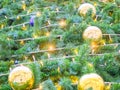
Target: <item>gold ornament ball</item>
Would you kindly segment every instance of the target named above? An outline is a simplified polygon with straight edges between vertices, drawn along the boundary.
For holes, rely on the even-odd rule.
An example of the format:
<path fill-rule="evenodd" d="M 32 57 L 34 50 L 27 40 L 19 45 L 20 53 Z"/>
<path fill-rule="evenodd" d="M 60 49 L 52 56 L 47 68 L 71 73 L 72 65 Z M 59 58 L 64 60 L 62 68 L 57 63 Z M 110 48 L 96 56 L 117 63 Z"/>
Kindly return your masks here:
<path fill-rule="evenodd" d="M 94 26 L 91 26 L 87 27 L 83 33 L 83 39 L 86 40 L 98 41 L 102 39 L 102 32 L 98 27 Z"/>
<path fill-rule="evenodd" d="M 88 89 L 97 90 L 104 90 L 105 86 L 103 79 L 97 74 L 95 73 L 89 73 L 91 74 L 87 74 L 81 77 L 78 84 L 78 90 L 90 90 Z"/>
<path fill-rule="evenodd" d="M 92 10 L 92 16 L 95 16 L 96 14 L 96 9 L 92 4 L 88 3 L 85 3 L 81 5 L 80 6 L 78 9 L 79 14 L 82 16 L 86 16 L 87 12 L 90 10 Z"/>
<path fill-rule="evenodd" d="M 34 76 L 32 72 L 28 67 L 24 66 L 19 66 L 15 68 L 10 72 L 8 79 L 9 83 L 13 90 L 31 90 L 32 86 L 33 88 L 34 80 Z"/>

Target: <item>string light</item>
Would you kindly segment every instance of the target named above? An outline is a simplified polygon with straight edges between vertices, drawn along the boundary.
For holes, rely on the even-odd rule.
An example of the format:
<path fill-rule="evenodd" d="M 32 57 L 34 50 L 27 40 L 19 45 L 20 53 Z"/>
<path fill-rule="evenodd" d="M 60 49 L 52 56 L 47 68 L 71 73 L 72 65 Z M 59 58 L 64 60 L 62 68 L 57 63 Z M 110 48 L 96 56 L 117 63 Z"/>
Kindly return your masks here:
<path fill-rule="evenodd" d="M 50 36 L 50 32 L 46 32 L 48 33 L 45 34 L 47 37 Z"/>
<path fill-rule="evenodd" d="M 88 64 L 89 67 L 93 67 L 93 64 L 89 63 Z"/>
<path fill-rule="evenodd" d="M 43 66 L 44 65 L 42 61 L 40 61 L 40 64 Z"/>
<path fill-rule="evenodd" d="M 48 25 L 52 24 L 51 23 L 49 19 L 48 21 Z"/>
<path fill-rule="evenodd" d="M 17 16 L 17 20 L 20 20 L 20 16 Z"/>
<path fill-rule="evenodd" d="M 48 48 L 49 51 L 54 51 L 55 50 L 55 46 L 53 45 L 49 45 Z"/>
<path fill-rule="evenodd" d="M 75 60 L 75 58 L 72 58 L 73 63 Z"/>
<path fill-rule="evenodd" d="M 99 46 L 98 43 L 98 42 L 93 41 L 92 43 L 91 41 L 91 46 L 92 54 L 93 54 L 97 51 L 98 51 Z"/>
<path fill-rule="evenodd" d="M 100 42 L 101 44 L 105 46 L 106 45 L 105 40 L 102 39 Z"/>
<path fill-rule="evenodd" d="M 25 10 L 26 8 L 26 6 L 25 1 L 22 1 L 23 5 L 22 3 L 22 9 Z"/>
<path fill-rule="evenodd" d="M 28 14 L 32 11 L 31 10 L 32 9 L 27 10 L 27 14 Z"/>
<path fill-rule="evenodd" d="M 39 84 L 39 89 L 37 90 L 43 90 L 43 88 L 42 84 Z"/>
<path fill-rule="evenodd" d="M 7 19 L 7 16 L 4 17 Z"/>
<path fill-rule="evenodd" d="M 32 57 L 35 63 L 36 60 L 34 55 L 32 55 Z"/>
<path fill-rule="evenodd" d="M 34 33 L 33 36 L 33 38 L 38 38 L 38 35 Z"/>
<path fill-rule="evenodd" d="M 49 53 L 47 54 L 48 58 L 50 58 L 50 54 Z"/>
<path fill-rule="evenodd" d="M 7 40 L 10 40 L 10 38 L 7 38 Z"/>
<path fill-rule="evenodd" d="M 1 29 L 3 29 L 4 25 L 5 24 L 1 24 Z"/>
<path fill-rule="evenodd" d="M 9 70 L 11 71 L 12 69 L 10 66 Z"/>
<path fill-rule="evenodd" d="M 22 41 L 21 39 L 20 44 L 23 45 L 25 44 L 23 39 Z"/>
<path fill-rule="evenodd" d="M 25 24 L 23 24 L 22 29 L 23 30 L 27 30 L 27 26 L 26 28 Z"/>
<path fill-rule="evenodd" d="M 95 17 L 94 22 L 98 21 L 97 20 L 97 15 L 96 18 Z"/>
<path fill-rule="evenodd" d="M 95 1 L 94 4 L 95 8 L 97 5 L 97 3 Z"/>
<path fill-rule="evenodd" d="M 67 26 L 67 23 L 65 19 L 61 19 L 59 22 L 60 27 L 63 28 Z"/>
<path fill-rule="evenodd" d="M 59 12 L 59 8 L 56 8 L 56 11 Z"/>
<path fill-rule="evenodd" d="M 36 14 L 37 17 L 40 17 L 41 15 L 42 14 L 38 11 Z"/>
<path fill-rule="evenodd" d="M 58 67 L 57 71 L 60 72 L 60 67 Z"/>
<path fill-rule="evenodd" d="M 112 43 L 113 41 L 110 35 L 109 36 L 109 42 Z"/>
<path fill-rule="evenodd" d="M 77 56 L 78 54 L 78 49 L 75 49 L 74 52 Z"/>

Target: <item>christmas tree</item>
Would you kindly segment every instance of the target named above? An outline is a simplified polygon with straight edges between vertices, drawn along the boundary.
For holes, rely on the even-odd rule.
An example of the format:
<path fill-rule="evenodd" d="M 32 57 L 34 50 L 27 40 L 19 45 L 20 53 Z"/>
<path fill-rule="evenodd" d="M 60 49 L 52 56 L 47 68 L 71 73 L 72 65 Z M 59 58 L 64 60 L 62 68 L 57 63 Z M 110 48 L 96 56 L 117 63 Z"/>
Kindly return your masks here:
<path fill-rule="evenodd" d="M 0 0 L 0 62 L 0 90 L 119 90 L 120 86 L 120 24 L 120 0 Z"/>

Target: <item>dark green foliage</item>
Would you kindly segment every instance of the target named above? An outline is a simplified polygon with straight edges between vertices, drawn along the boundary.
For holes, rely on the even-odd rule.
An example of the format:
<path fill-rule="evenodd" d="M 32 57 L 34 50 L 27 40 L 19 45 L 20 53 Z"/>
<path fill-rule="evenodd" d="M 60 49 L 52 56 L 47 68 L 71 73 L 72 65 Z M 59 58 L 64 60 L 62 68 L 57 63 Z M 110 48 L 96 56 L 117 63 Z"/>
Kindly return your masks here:
<path fill-rule="evenodd" d="M 34 88 L 38 88 L 40 84 L 44 87 L 44 90 L 56 90 L 55 83 L 59 83 L 64 90 L 77 90 L 77 85 L 72 85 L 71 79 L 68 78 L 69 76 L 74 75 L 80 77 L 87 73 L 98 73 L 105 81 L 114 82 L 120 82 L 120 58 L 118 52 L 120 49 L 120 45 L 116 46 L 112 45 L 113 46 L 101 46 L 99 52 L 96 53 L 104 55 L 98 56 L 91 56 L 91 50 L 89 46 L 90 41 L 84 42 L 82 35 L 84 30 L 90 25 L 97 26 L 101 29 L 103 34 L 120 34 L 120 4 L 119 0 L 115 0 L 115 4 L 112 0 L 108 3 L 103 3 L 96 0 L 83 0 L 95 5 L 97 13 L 96 17 L 92 18 L 91 15 L 91 10 L 87 13 L 86 17 L 83 17 L 78 14 L 78 9 L 79 5 L 83 3 L 82 0 L 25 0 L 25 2 L 18 0 L 0 0 L 0 74 L 9 73 L 10 67 L 14 67 L 13 65 L 15 60 L 18 60 L 20 63 L 33 61 L 33 54 L 35 57 L 36 61 L 31 64 L 26 65 L 33 71 L 35 79 Z M 120 35 L 115 35 L 111 36 L 107 35 L 103 37 L 103 41 L 104 40 L 106 44 L 120 43 Z M 12 90 L 7 80 L 8 79 L 8 75 L 4 76 L 0 76 L 0 90 Z M 55 44 L 55 48 L 66 48 L 63 50 L 45 51 L 49 49 L 48 45 Z M 59 26 L 59 21 L 62 19 L 66 20 L 67 26 L 63 28 Z M 111 90 L 119 90 L 120 86 L 119 84 L 114 84 L 111 86 Z M 29 25 L 30 17 L 35 15 L 34 23 L 33 27 Z M 26 10 L 22 10 L 22 6 L 24 2 L 26 5 Z M 40 12 L 41 16 L 37 17 L 35 12 Z M 50 36 L 46 36 L 46 32 L 50 32 Z M 78 50 L 76 55 L 75 50 Z M 53 77 L 55 80 L 51 81 Z M 17 19 L 19 15 L 20 19 Z M 23 28 L 25 25 L 25 31 Z M 74 57 L 69 57 L 70 56 L 76 56 Z M 104 53 L 109 53 L 105 55 Z M 110 38 L 112 39 L 110 42 Z M 40 52 L 40 50 L 44 50 Z M 30 11 L 30 13 L 27 12 Z"/>
<path fill-rule="evenodd" d="M 39 83 L 41 79 L 41 75 L 40 66 L 37 62 L 34 63 L 29 65 L 29 66 L 31 69 L 34 75 L 34 81 L 35 79 L 34 84 L 33 88 L 35 88 L 39 86 Z"/>
<path fill-rule="evenodd" d="M 39 84 L 41 85 L 39 87 L 41 86 L 43 90 L 56 90 L 56 89 L 52 81 L 52 80 L 49 79 L 45 81 Z"/>
<path fill-rule="evenodd" d="M 74 90 L 71 84 L 71 80 L 67 78 L 63 78 L 65 77 L 61 78 L 59 84 L 62 86 L 63 90 Z"/>

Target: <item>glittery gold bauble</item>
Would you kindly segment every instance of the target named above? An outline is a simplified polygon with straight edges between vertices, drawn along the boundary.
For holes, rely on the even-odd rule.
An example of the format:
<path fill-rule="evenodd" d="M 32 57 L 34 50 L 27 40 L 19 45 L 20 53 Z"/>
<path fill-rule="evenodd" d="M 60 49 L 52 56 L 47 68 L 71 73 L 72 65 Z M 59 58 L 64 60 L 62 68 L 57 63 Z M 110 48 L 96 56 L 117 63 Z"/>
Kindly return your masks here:
<path fill-rule="evenodd" d="M 79 14 L 83 16 L 85 16 L 89 10 L 92 10 L 92 16 L 95 16 L 96 14 L 96 9 L 92 4 L 88 3 L 85 3 L 81 5 L 80 6 L 78 9 Z"/>
<path fill-rule="evenodd" d="M 103 79 L 97 74 L 93 73 L 89 74 L 87 74 L 81 77 L 81 79 L 79 81 L 78 86 L 78 90 L 104 90 L 104 86 L 105 87 Z"/>
<path fill-rule="evenodd" d="M 23 66 L 19 66 L 15 68 L 10 72 L 8 79 L 9 83 L 13 89 L 14 90 L 30 90 L 33 86 L 34 80 L 34 76 L 32 72 L 28 67 Z"/>
<path fill-rule="evenodd" d="M 102 32 L 98 27 L 94 26 L 90 26 L 88 27 L 87 27 L 83 33 L 83 37 L 85 41 L 86 40 L 98 41 L 102 39 Z"/>

